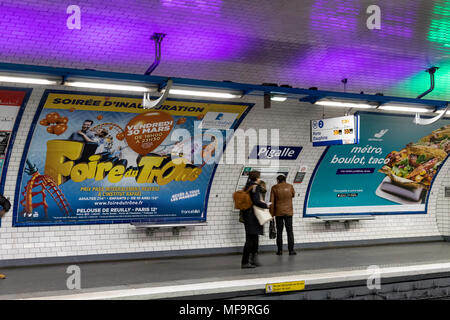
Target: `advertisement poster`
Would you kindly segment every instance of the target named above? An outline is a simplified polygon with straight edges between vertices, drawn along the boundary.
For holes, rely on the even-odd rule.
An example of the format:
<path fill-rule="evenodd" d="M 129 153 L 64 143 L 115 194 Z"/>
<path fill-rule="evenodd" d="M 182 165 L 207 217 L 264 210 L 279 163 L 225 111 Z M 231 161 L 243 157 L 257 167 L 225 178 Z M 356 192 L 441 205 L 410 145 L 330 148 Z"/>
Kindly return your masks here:
<path fill-rule="evenodd" d="M 360 143 L 356 145 L 349 145 L 329 146 L 324 152 L 321 159 L 316 167 L 309 184 L 305 200 L 304 217 L 312 217 L 320 215 L 353 214 L 367 213 L 372 214 L 390 214 L 425 213 L 429 191 L 435 178 L 450 152 L 450 120 L 444 119 L 430 125 L 422 126 L 413 123 L 414 116 L 373 113 L 360 113 Z"/>
<path fill-rule="evenodd" d="M 47 90 L 44 94 L 34 120 L 34 127 L 28 138 L 18 177 L 13 225 L 22 226 L 146 222 L 155 224 L 166 223 L 184 223 L 205 222 L 209 190 L 218 161 L 228 138 L 226 131 L 237 128 L 250 109 L 252 105 L 202 101 L 168 100 L 159 108 L 150 110 L 141 108 L 142 97 L 85 93 Z"/>
<path fill-rule="evenodd" d="M 9 157 L 17 130 L 27 101 L 31 93 L 32 89 L 11 88 L 6 88 L 0 87 L 0 193 L 3 194 L 6 175 L 9 159 Z"/>

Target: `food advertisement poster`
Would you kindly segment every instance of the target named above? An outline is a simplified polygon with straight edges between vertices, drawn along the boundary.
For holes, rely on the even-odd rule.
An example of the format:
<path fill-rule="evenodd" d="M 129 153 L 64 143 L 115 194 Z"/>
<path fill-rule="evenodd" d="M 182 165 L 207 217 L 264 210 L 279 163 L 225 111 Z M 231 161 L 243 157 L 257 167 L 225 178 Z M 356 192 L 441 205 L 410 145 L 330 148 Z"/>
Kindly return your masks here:
<path fill-rule="evenodd" d="M 253 105 L 203 101 L 167 100 L 158 108 L 142 109 L 142 97 L 47 90 L 44 94 L 27 141 L 19 173 L 15 200 L 13 226 L 28 226 L 142 222 L 158 224 L 165 223 L 184 223 L 205 222 L 209 189 L 220 157 L 233 129 L 237 128 Z"/>
<path fill-rule="evenodd" d="M 0 193 L 3 194 L 6 174 L 10 155 L 15 136 L 27 101 L 31 93 L 32 89 L 11 88 L 6 88 L 0 87 Z"/>
<path fill-rule="evenodd" d="M 304 217 L 310 217 L 323 215 L 352 214 L 366 213 L 371 214 L 392 214 L 425 213 L 430 189 L 435 178 L 450 152 L 450 121 L 446 119 L 440 120 L 433 124 L 424 126 L 413 124 L 414 116 L 376 113 L 364 113 L 360 112 L 360 143 L 356 145 L 343 145 L 327 147 L 314 171 L 308 187 L 304 208 Z"/>

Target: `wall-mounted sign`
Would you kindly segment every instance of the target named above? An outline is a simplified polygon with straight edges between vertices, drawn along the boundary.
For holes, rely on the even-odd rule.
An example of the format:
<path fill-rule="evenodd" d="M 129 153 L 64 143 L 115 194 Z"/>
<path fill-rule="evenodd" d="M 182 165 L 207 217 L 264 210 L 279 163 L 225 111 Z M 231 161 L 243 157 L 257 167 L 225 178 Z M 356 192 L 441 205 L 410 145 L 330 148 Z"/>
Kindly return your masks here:
<path fill-rule="evenodd" d="M 302 149 L 302 146 L 264 146 L 256 145 L 254 147 L 249 155 L 249 159 L 265 159 L 274 160 L 296 160 Z"/>
<path fill-rule="evenodd" d="M 307 170 L 307 167 L 305 166 L 301 166 L 299 171 L 297 172 L 295 177 L 293 183 L 302 183 L 306 174 Z"/>
<path fill-rule="evenodd" d="M 445 187 L 445 197 L 450 197 L 450 187 Z"/>
<path fill-rule="evenodd" d="M 266 284 L 265 289 L 265 294 L 276 293 L 293 291 L 300 291 L 305 289 L 305 282 L 304 280 L 302 281 L 294 281 L 288 282 L 272 283 Z"/>
<path fill-rule="evenodd" d="M 332 118 L 311 121 L 311 141 L 314 146 L 343 145 L 341 144 L 355 144 L 359 143 L 359 119 L 357 115 L 350 115 L 352 116 L 347 116 Z"/>
<path fill-rule="evenodd" d="M 255 170 L 261 172 L 260 179 L 266 184 L 266 188 L 267 192 L 265 196 L 265 201 L 269 202 L 270 198 L 270 190 L 273 185 L 277 184 L 277 179 L 276 181 L 277 176 L 281 175 L 288 176 L 289 172 L 289 168 L 284 167 L 270 166 L 251 166 L 253 167 L 248 166 L 243 168 L 240 175 L 236 189 L 237 190 L 242 190 L 245 186 L 248 180 L 248 176 L 250 172 Z"/>
<path fill-rule="evenodd" d="M 425 213 L 430 189 L 435 178 L 450 152 L 450 120 L 443 119 L 431 125 L 421 126 L 413 123 L 414 116 L 373 113 L 360 113 L 361 127 L 361 140 L 359 145 L 351 145 L 329 146 L 324 152 L 311 177 L 305 200 L 304 211 L 304 216 L 314 216 L 328 214 L 356 214 L 361 213 L 380 214 Z"/>
<path fill-rule="evenodd" d="M 3 193 L 6 174 L 11 151 L 15 136 L 27 101 L 31 93 L 32 89 L 8 88 L 0 87 L 0 193 Z"/>
<path fill-rule="evenodd" d="M 157 224 L 166 223 L 190 223 L 206 221 L 206 212 L 210 186 L 218 163 L 213 157 L 222 153 L 226 133 L 216 126 L 214 131 L 199 127 L 199 123 L 205 116 L 217 118 L 219 127 L 236 129 L 252 105 L 202 101 L 168 100 L 158 109 L 144 110 L 141 105 L 142 97 L 46 90 L 32 124 L 33 129 L 29 134 L 20 169 L 16 187 L 13 226 L 33 226 L 50 225 L 141 222 Z"/>

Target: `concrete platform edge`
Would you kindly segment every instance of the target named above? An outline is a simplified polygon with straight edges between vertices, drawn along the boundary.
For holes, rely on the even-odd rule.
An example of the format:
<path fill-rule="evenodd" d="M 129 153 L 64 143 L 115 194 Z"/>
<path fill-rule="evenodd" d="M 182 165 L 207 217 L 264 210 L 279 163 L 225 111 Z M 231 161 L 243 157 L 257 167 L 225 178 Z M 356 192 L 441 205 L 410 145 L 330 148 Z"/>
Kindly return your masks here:
<path fill-rule="evenodd" d="M 190 257 L 206 255 L 211 255 L 232 254 L 241 253 L 243 245 L 236 247 L 194 249 L 167 251 L 140 252 L 130 253 L 105 254 L 74 256 L 48 257 L 43 257 L 23 259 L 0 260 L 0 267 L 17 267 L 39 265 L 72 264 L 91 262 L 134 260 L 161 258 L 175 258 Z M 416 237 L 394 238 L 341 241 L 304 243 L 296 243 L 295 248 L 299 250 L 318 249 L 324 249 L 344 247 L 365 246 L 406 243 L 423 242 L 450 241 L 450 236 L 428 236 L 424 237 Z M 260 252 L 276 251 L 276 244 L 272 245 L 260 245 Z"/>

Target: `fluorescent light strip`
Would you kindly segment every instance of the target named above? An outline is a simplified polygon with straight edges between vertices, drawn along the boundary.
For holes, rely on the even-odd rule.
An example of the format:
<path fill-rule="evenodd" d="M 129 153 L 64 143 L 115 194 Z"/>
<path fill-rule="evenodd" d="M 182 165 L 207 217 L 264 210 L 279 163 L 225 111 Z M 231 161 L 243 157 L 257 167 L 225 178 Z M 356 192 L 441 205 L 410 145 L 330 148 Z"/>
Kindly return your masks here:
<path fill-rule="evenodd" d="M 91 82 L 77 81 L 68 81 L 64 84 L 70 86 L 88 88 L 102 89 L 111 90 L 127 91 L 140 92 L 147 92 L 154 91 L 149 88 L 141 86 L 123 85 L 108 83 Z"/>
<path fill-rule="evenodd" d="M 169 95 L 174 95 L 195 96 L 202 97 L 219 98 L 228 99 L 241 98 L 243 94 L 235 94 L 226 92 L 208 91 L 195 90 L 181 89 L 177 89 L 171 88 L 173 89 L 170 89 Z"/>
<path fill-rule="evenodd" d="M 367 103 L 346 102 L 340 101 L 324 100 L 320 100 L 315 103 L 317 105 L 335 107 L 354 108 L 368 109 L 375 108 L 375 106 Z"/>
<path fill-rule="evenodd" d="M 433 112 L 433 109 L 429 108 L 421 107 L 410 107 L 399 105 L 391 105 L 385 104 L 387 105 L 382 105 L 377 109 L 382 110 L 395 111 L 404 112 L 423 113 Z"/>
<path fill-rule="evenodd" d="M 6 76 L 0 75 L 0 82 L 10 82 L 28 84 L 50 85 L 54 85 L 57 84 L 57 80 L 52 80 L 41 78 L 20 77 L 10 76 Z"/>
<path fill-rule="evenodd" d="M 426 105 L 422 104 L 404 103 L 390 103 L 388 102 L 378 107 L 379 110 L 383 110 L 394 111 L 403 112 L 422 113 L 433 112 L 436 108 L 433 106 Z"/>
<path fill-rule="evenodd" d="M 287 96 L 275 95 L 277 96 L 271 96 L 271 100 L 274 101 L 276 101 L 283 102 L 287 100 Z"/>

